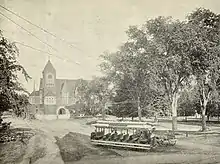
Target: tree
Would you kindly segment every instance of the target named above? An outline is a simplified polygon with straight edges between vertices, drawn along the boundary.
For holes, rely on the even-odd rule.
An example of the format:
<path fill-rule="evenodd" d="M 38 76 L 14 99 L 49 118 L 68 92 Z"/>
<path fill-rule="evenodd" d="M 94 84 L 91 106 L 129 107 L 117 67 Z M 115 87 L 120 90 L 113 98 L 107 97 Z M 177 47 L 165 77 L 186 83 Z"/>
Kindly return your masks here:
<path fill-rule="evenodd" d="M 83 80 L 79 80 L 77 87 L 77 102 L 80 107 L 81 105 L 86 115 L 96 115 L 102 112 L 103 114 L 103 120 L 105 116 L 104 107 L 105 109 L 105 103 L 107 102 L 108 96 L 108 81 L 104 80 L 106 79 L 102 77 L 93 77 L 93 79 L 88 81 Z"/>
<path fill-rule="evenodd" d="M 88 84 L 89 82 L 85 80 L 81 79 L 78 80 L 76 85 L 77 85 L 75 93 L 76 95 L 76 105 L 79 109 L 80 107 L 80 111 L 86 113 L 87 113 L 87 109 L 88 105 L 89 102 L 87 101 L 89 96 L 88 93 L 89 88 Z"/>
<path fill-rule="evenodd" d="M 197 113 L 201 113 L 201 109 L 200 106 L 198 92 L 194 85 L 193 87 L 189 88 L 183 92 L 180 98 L 178 111 L 178 115 L 181 116 L 185 116 L 187 119 L 187 116 L 191 116 L 195 115 L 196 111 Z"/>
<path fill-rule="evenodd" d="M 6 111 L 11 108 L 15 111 L 19 111 L 19 106 L 16 102 L 19 98 L 20 102 L 21 100 L 19 96 L 21 92 L 27 92 L 18 81 L 18 72 L 21 72 L 27 80 L 30 78 L 23 66 L 18 63 L 16 57 L 18 56 L 19 52 L 15 44 L 10 42 L 6 39 L 3 36 L 1 32 L 0 35 L 0 84 L 0 112 L 2 112 Z"/>
<path fill-rule="evenodd" d="M 188 28 L 184 22 L 174 21 L 170 18 L 158 17 L 147 22 L 141 29 L 134 26 L 130 27 L 127 33 L 129 37 L 129 41 L 123 45 L 117 53 L 105 57 L 109 62 L 104 62 L 105 70 L 109 70 L 108 74 L 115 77 L 111 79 L 120 81 L 125 80 L 128 89 L 132 88 L 133 93 L 130 94 L 137 103 L 139 117 L 140 119 L 140 109 L 142 109 L 150 106 L 152 101 L 152 96 L 149 91 L 153 90 L 160 93 L 168 98 L 172 112 L 173 124 L 172 128 L 174 131 L 177 127 L 177 103 L 182 90 L 189 80 L 191 73 L 191 69 L 188 56 L 189 45 L 187 40 L 190 40 L 190 34 Z M 145 100 L 141 100 L 142 97 Z M 107 63 L 109 64 L 106 68 Z"/>
<path fill-rule="evenodd" d="M 214 95 L 216 91 L 216 83 L 219 78 L 219 67 L 220 63 L 219 52 L 219 48 L 220 16 L 215 14 L 208 10 L 203 9 L 199 9 L 187 17 L 187 21 L 174 20 L 170 17 L 167 18 L 161 17 L 147 21 L 140 29 L 135 26 L 130 27 L 127 33 L 129 40 L 115 53 L 110 53 L 103 56 L 104 60 L 102 67 L 107 76 L 115 83 L 115 85 L 121 88 L 122 84 L 127 86 L 123 87 L 123 88 L 128 90 L 130 95 L 127 99 L 136 103 L 137 110 L 140 118 L 142 113 L 141 110 L 147 107 L 152 100 L 151 90 L 156 91 L 155 93 L 162 93 L 168 100 L 172 115 L 172 129 L 177 130 L 177 115 L 178 101 L 184 89 L 195 81 L 199 92 L 202 116 L 202 129 L 206 130 L 205 121 L 206 105 Z M 124 91 L 127 95 L 128 92 Z"/>
<path fill-rule="evenodd" d="M 142 114 L 148 114 L 155 105 L 155 99 L 159 99 L 160 87 L 151 85 L 155 83 L 154 78 L 150 73 L 149 54 L 155 50 L 155 47 L 152 46 L 148 40 L 144 31 L 141 30 L 134 26 L 131 26 L 127 32 L 129 40 L 120 47 L 119 51 L 112 53 L 105 53 L 101 56 L 104 60 L 101 66 L 102 70 L 106 74 L 108 79 L 115 85 L 116 96 L 113 100 L 113 106 L 116 116 L 134 116 L 138 115 L 140 122 L 141 120 Z"/>
<path fill-rule="evenodd" d="M 190 54 L 191 66 L 193 70 L 193 75 L 196 79 L 198 91 L 199 91 L 202 116 L 202 131 L 206 131 L 206 119 L 205 114 L 206 116 L 207 105 L 214 95 L 216 91 L 216 83 L 219 78 L 220 68 L 219 70 L 220 60 L 219 45 L 220 35 L 219 31 L 220 27 L 220 15 L 214 13 L 206 9 L 200 8 L 188 15 L 188 24 L 193 31 L 191 38 L 192 37 L 193 42 L 191 42 Z"/>
<path fill-rule="evenodd" d="M 172 116 L 172 129 L 175 130 L 177 129 L 177 115 L 178 101 L 183 90 L 189 83 L 191 79 L 191 69 L 188 55 L 188 51 L 190 46 L 189 40 L 191 39 L 190 34 L 190 28 L 184 23 L 186 22 L 175 21 L 171 18 L 158 17 L 158 18 L 150 20 L 145 24 L 144 29 L 147 33 L 147 35 L 152 44 L 154 48 L 151 52 L 149 56 L 149 61 L 151 74 L 153 74 L 155 80 L 159 87 L 163 87 L 164 91 L 166 94 L 170 103 L 170 105 Z"/>
<path fill-rule="evenodd" d="M 29 114 L 31 113 L 29 113 L 27 108 L 28 106 L 29 105 L 30 105 L 28 98 L 28 95 L 24 93 L 22 93 L 20 94 L 15 95 L 14 100 L 13 108 L 16 109 L 18 109 L 13 112 L 16 114 L 16 115 L 22 117 L 20 116 L 24 117 L 23 115 L 24 113 L 26 117 L 28 113 Z"/>
<path fill-rule="evenodd" d="M 93 77 L 89 84 L 90 99 L 91 99 L 93 105 L 92 105 L 94 110 L 93 110 L 95 114 L 98 114 L 100 111 L 102 114 L 103 121 L 105 119 L 106 109 L 106 104 L 108 101 L 110 97 L 111 89 L 109 87 L 110 84 L 108 80 L 104 77 Z"/>

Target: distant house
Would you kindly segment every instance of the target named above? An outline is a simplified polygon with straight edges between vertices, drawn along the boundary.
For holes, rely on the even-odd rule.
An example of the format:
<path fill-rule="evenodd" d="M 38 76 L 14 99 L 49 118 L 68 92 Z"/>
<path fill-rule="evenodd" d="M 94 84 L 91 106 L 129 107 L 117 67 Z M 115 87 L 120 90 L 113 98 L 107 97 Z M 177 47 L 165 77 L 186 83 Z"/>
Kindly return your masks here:
<path fill-rule="evenodd" d="M 42 73 L 43 77 L 40 79 L 40 83 L 39 90 L 34 90 L 31 94 L 29 98 L 29 101 L 32 105 L 32 112 L 34 112 L 40 117 L 42 117 L 46 119 L 66 119 L 70 118 L 70 114 L 75 112 L 69 112 L 71 111 L 67 107 L 72 105 L 76 103 L 78 99 L 77 96 L 77 89 L 82 80 L 78 79 L 74 80 L 66 79 L 58 79 L 56 76 L 56 71 L 52 64 L 50 60 L 49 60 L 44 68 Z"/>

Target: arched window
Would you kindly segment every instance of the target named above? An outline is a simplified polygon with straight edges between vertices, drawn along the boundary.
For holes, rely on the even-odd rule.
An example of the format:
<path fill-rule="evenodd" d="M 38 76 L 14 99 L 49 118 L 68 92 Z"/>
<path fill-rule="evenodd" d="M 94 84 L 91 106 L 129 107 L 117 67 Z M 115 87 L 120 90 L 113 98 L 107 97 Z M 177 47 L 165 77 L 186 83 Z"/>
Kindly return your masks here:
<path fill-rule="evenodd" d="M 48 74 L 47 77 L 47 81 L 46 86 L 49 87 L 54 87 L 54 78 L 52 74 Z"/>
<path fill-rule="evenodd" d="M 52 75 L 50 73 L 48 76 L 48 79 L 52 79 Z"/>

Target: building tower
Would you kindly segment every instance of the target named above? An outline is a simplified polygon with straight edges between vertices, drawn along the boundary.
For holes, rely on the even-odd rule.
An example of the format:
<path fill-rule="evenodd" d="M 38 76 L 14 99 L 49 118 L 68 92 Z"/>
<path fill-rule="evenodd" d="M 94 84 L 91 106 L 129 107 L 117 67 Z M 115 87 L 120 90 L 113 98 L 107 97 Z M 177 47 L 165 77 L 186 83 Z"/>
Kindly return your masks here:
<path fill-rule="evenodd" d="M 56 108 L 57 110 L 56 101 L 56 71 L 52 64 L 50 60 L 49 59 L 42 73 L 43 75 L 43 98 L 44 110 L 44 114 L 56 114 Z"/>

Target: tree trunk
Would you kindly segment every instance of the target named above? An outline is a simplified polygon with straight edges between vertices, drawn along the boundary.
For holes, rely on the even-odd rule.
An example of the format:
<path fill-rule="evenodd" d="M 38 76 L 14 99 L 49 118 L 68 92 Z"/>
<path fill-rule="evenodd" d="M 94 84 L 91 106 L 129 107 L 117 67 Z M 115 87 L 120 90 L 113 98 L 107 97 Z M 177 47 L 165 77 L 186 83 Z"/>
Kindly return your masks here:
<path fill-rule="evenodd" d="M 219 121 L 219 105 L 217 103 L 216 107 L 218 111 L 218 118 L 217 116 L 218 119 L 218 123 Z"/>
<path fill-rule="evenodd" d="M 219 107 L 218 110 L 218 118 L 217 116 L 218 120 L 218 124 L 220 120 L 219 117 Z"/>
<path fill-rule="evenodd" d="M 105 107 L 106 106 L 102 107 L 102 119 L 105 120 Z"/>
<path fill-rule="evenodd" d="M 171 105 L 172 109 L 172 129 L 173 131 L 177 130 L 177 104 L 179 96 L 178 93 L 174 93 L 173 95 L 172 102 L 172 107 Z"/>
<path fill-rule="evenodd" d="M 139 121 L 142 121 L 142 113 L 140 105 L 140 97 L 138 97 L 137 108 L 138 106 L 138 115 Z"/>
<path fill-rule="evenodd" d="M 202 109 L 202 131 L 206 131 L 207 130 L 206 123 L 206 115 L 205 117 L 206 109 L 206 105 L 204 102 Z"/>
<path fill-rule="evenodd" d="M 207 117 L 207 121 L 211 120 L 210 119 L 210 114 L 208 114 Z"/>

